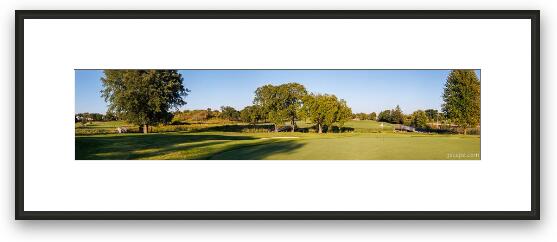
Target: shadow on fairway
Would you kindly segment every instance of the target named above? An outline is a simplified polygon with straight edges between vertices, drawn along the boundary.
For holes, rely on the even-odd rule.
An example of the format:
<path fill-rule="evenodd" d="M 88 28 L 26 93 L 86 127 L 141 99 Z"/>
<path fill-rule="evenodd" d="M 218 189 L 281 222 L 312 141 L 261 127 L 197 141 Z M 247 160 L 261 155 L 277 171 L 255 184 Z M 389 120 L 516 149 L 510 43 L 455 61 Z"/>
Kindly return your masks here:
<path fill-rule="evenodd" d="M 214 149 L 214 152 L 209 152 L 208 154 L 195 157 L 193 159 L 243 160 L 256 160 L 263 159 L 275 154 L 290 152 L 300 148 L 304 145 L 291 140 L 267 140 L 260 143 L 242 143 L 232 144 L 226 147 L 214 148 L 220 144 L 224 144 L 231 141 L 242 141 L 259 140 L 259 138 L 247 136 L 242 136 L 202 134 L 193 135 L 181 133 L 167 133 L 163 134 L 150 134 L 146 135 L 138 134 L 131 135 L 96 137 L 76 137 L 75 144 L 76 152 L 75 156 L 76 160 L 123 160 L 146 159 L 158 159 L 158 157 L 177 152 L 208 149 Z M 184 156 L 183 159 L 192 159 L 191 157 Z"/>
<path fill-rule="evenodd" d="M 226 151 L 220 152 L 207 158 L 207 159 L 218 160 L 259 160 L 264 159 L 272 155 L 282 153 L 288 153 L 300 148 L 304 146 L 304 144 L 293 141 L 278 141 L 278 142 L 263 144 L 254 145 L 246 147 L 242 147 L 235 149 L 230 149 Z"/>
<path fill-rule="evenodd" d="M 201 149 L 205 147 L 236 140 L 252 140 L 259 139 L 250 136 L 206 135 L 202 135 L 174 134 L 167 133 L 161 134 L 111 136 L 101 137 L 76 137 L 75 144 L 75 156 L 76 160 L 91 160 L 114 159 L 148 159 L 151 157 L 159 156 L 187 149 Z"/>

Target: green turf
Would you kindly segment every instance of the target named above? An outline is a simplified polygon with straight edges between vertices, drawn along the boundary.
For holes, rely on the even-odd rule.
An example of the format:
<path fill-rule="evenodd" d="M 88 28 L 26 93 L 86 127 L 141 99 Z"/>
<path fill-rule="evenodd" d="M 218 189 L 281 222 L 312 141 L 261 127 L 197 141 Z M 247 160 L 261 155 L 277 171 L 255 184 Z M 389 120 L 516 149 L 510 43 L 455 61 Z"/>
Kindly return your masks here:
<path fill-rule="evenodd" d="M 480 136 L 442 135 L 433 135 L 409 133 L 342 133 L 338 134 L 292 133 L 252 133 L 230 132 L 170 132 L 155 134 L 111 134 L 80 136 L 76 136 L 76 159 L 81 160 L 112 159 L 169 159 L 173 160 L 190 159 L 266 159 L 289 160 L 316 160 L 327 159 L 350 160 L 417 160 L 475 159 L 479 159 L 480 147 Z"/>
<path fill-rule="evenodd" d="M 132 131 L 137 131 L 139 126 L 131 124 L 124 121 L 107 121 L 103 122 L 95 121 L 94 122 L 83 124 L 79 122 L 75 123 L 75 131 L 76 135 L 99 134 L 113 133 L 117 133 L 117 127 L 125 127 Z"/>
<path fill-rule="evenodd" d="M 264 131 L 273 127 L 268 124 L 259 124 L 260 130 L 255 133 L 246 131 L 246 127 L 253 127 L 243 123 L 211 124 L 192 124 L 176 126 L 171 125 L 155 127 L 160 133 L 143 134 L 139 133 L 114 134 L 116 127 L 126 126 L 135 130 L 136 126 L 119 121 L 105 122 L 95 122 L 85 125 L 76 122 L 76 159 L 81 160 L 112 159 L 169 159 L 173 160 L 190 159 L 266 159 L 289 160 L 319 160 L 324 159 L 347 160 L 414 160 L 479 159 L 480 147 L 480 136 L 445 135 L 410 133 L 393 133 L 393 126 L 384 122 L 383 127 L 380 122 L 365 120 L 367 121 L 347 121 L 344 126 L 349 128 L 347 133 L 328 133 L 324 134 L 292 132 L 273 133 Z M 299 120 L 297 124 L 300 128 L 309 128 L 313 125 Z M 184 132 L 164 132 L 168 130 L 178 130 L 180 127 Z"/>
<path fill-rule="evenodd" d="M 357 134 L 352 136 L 333 138 L 313 138 L 295 139 L 287 141 L 227 151 L 212 156 L 213 159 L 263 159 L 286 160 L 434 160 L 457 159 L 479 159 L 479 155 L 480 141 L 479 137 L 443 136 L 413 136 L 405 134 L 387 135 L 383 137 L 379 135 Z"/>

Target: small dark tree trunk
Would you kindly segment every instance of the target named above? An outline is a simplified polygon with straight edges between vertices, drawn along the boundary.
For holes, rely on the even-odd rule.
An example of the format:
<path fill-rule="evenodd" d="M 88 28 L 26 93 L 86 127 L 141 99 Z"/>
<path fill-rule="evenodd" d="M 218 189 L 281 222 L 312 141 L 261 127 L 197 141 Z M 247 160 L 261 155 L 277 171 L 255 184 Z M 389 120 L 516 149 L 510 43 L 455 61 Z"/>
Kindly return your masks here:
<path fill-rule="evenodd" d="M 296 123 L 295 122 L 295 118 L 292 118 L 292 128 L 291 132 L 295 132 Z"/>
<path fill-rule="evenodd" d="M 146 134 L 148 133 L 148 126 L 149 125 L 145 124 L 143 126 L 143 133 Z"/>
<path fill-rule="evenodd" d="M 318 133 L 321 134 L 322 132 L 322 125 L 320 124 L 318 124 Z"/>

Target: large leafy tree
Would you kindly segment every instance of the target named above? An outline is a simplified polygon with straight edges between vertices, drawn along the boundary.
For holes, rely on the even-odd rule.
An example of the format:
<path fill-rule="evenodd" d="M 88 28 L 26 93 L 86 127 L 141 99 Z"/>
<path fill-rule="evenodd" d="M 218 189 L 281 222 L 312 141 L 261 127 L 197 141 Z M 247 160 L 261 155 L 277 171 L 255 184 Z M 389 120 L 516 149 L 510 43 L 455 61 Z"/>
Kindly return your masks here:
<path fill-rule="evenodd" d="M 411 124 L 416 128 L 420 128 L 422 129 L 427 128 L 427 122 L 428 118 L 426 114 L 427 113 L 422 110 L 416 110 L 412 115 L 412 119 Z"/>
<path fill-rule="evenodd" d="M 275 126 L 275 132 L 278 132 L 278 125 L 282 124 L 286 121 L 290 122 L 292 129 L 290 130 L 294 133 L 296 124 L 295 121 L 299 118 L 302 105 L 302 100 L 307 93 L 306 89 L 303 85 L 296 83 L 288 83 L 275 86 L 270 84 L 262 86 L 256 89 L 255 94 L 254 103 L 262 108 L 262 111 L 267 114 L 266 116 Z"/>
<path fill-rule="evenodd" d="M 283 84 L 278 86 L 281 99 L 284 103 L 284 107 L 286 115 L 290 123 L 291 127 L 291 131 L 294 132 L 296 127 L 296 121 L 299 117 L 301 113 L 301 109 L 303 102 L 303 98 L 307 95 L 307 91 L 305 87 L 298 83 L 289 83 Z"/>
<path fill-rule="evenodd" d="M 381 112 L 380 112 L 377 118 L 379 120 L 377 121 L 384 122 L 391 122 L 391 110 L 385 110 Z"/>
<path fill-rule="evenodd" d="M 278 132 L 278 128 L 277 125 L 282 123 L 285 119 L 285 113 L 280 109 L 281 105 L 278 96 L 278 92 L 276 86 L 268 84 L 260 87 L 256 89 L 255 93 L 254 104 L 255 104 L 261 107 L 261 111 L 265 114 L 266 118 L 273 124 L 274 122 L 275 132 Z"/>
<path fill-rule="evenodd" d="M 244 108 L 240 113 L 241 120 L 245 122 L 249 123 L 255 126 L 258 121 L 262 119 L 261 110 L 261 108 L 257 105 L 252 105 Z"/>
<path fill-rule="evenodd" d="M 183 99 L 189 90 L 184 88 L 182 75 L 175 70 L 104 70 L 104 75 L 101 79 L 103 85 L 103 89 L 100 94 L 108 104 L 108 111 L 116 114 L 119 118 L 130 122 L 139 125 L 145 134 L 147 133 L 149 125 L 154 125 L 160 123 L 167 123 L 171 121 L 172 117 L 171 109 L 177 109 L 186 103 Z"/>
<path fill-rule="evenodd" d="M 442 110 L 447 118 L 458 125 L 464 128 L 464 134 L 466 134 L 466 129 L 470 127 L 476 127 L 480 122 L 480 82 L 474 70 L 454 70 L 450 72 L 445 85 L 443 96 L 444 103 L 442 107 Z"/>
<path fill-rule="evenodd" d="M 309 94 L 304 99 L 304 103 L 303 108 L 305 116 L 317 125 L 319 134 L 323 132 L 323 126 L 330 126 L 334 123 L 338 123 L 342 126 L 346 120 L 350 119 L 352 112 L 344 100 L 340 99 L 340 101 L 335 95 L 323 94 Z"/>
<path fill-rule="evenodd" d="M 335 122 L 338 123 L 339 127 L 341 128 L 344 126 L 345 122 L 350 120 L 352 117 L 352 110 L 347 104 L 345 100 L 341 99 L 338 102 L 338 109 Z"/>

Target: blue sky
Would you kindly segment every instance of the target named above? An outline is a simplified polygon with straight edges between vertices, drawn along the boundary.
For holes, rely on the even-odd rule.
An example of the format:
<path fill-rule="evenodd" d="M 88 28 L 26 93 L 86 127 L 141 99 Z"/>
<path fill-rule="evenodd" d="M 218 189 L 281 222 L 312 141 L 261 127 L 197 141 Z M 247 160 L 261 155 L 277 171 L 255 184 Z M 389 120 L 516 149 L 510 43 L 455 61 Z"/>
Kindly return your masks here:
<path fill-rule="evenodd" d="M 432 108 L 440 110 L 442 102 L 442 94 L 445 81 L 450 70 L 179 70 L 184 79 L 184 86 L 192 91 L 185 98 L 187 104 L 180 109 L 218 109 L 225 105 L 231 106 L 239 110 L 252 103 L 255 89 L 260 86 L 267 84 L 274 85 L 291 82 L 297 82 L 304 85 L 309 92 L 334 94 L 340 98 L 345 99 L 354 112 L 361 112 L 370 113 L 393 108 L 399 104 L 405 113 L 410 113 L 416 110 Z M 102 70 L 75 70 L 76 83 L 76 113 L 87 112 L 105 113 L 107 105 L 100 96 L 102 85 L 100 79 L 103 75 Z M 480 70 L 475 71 L 480 77 Z"/>

